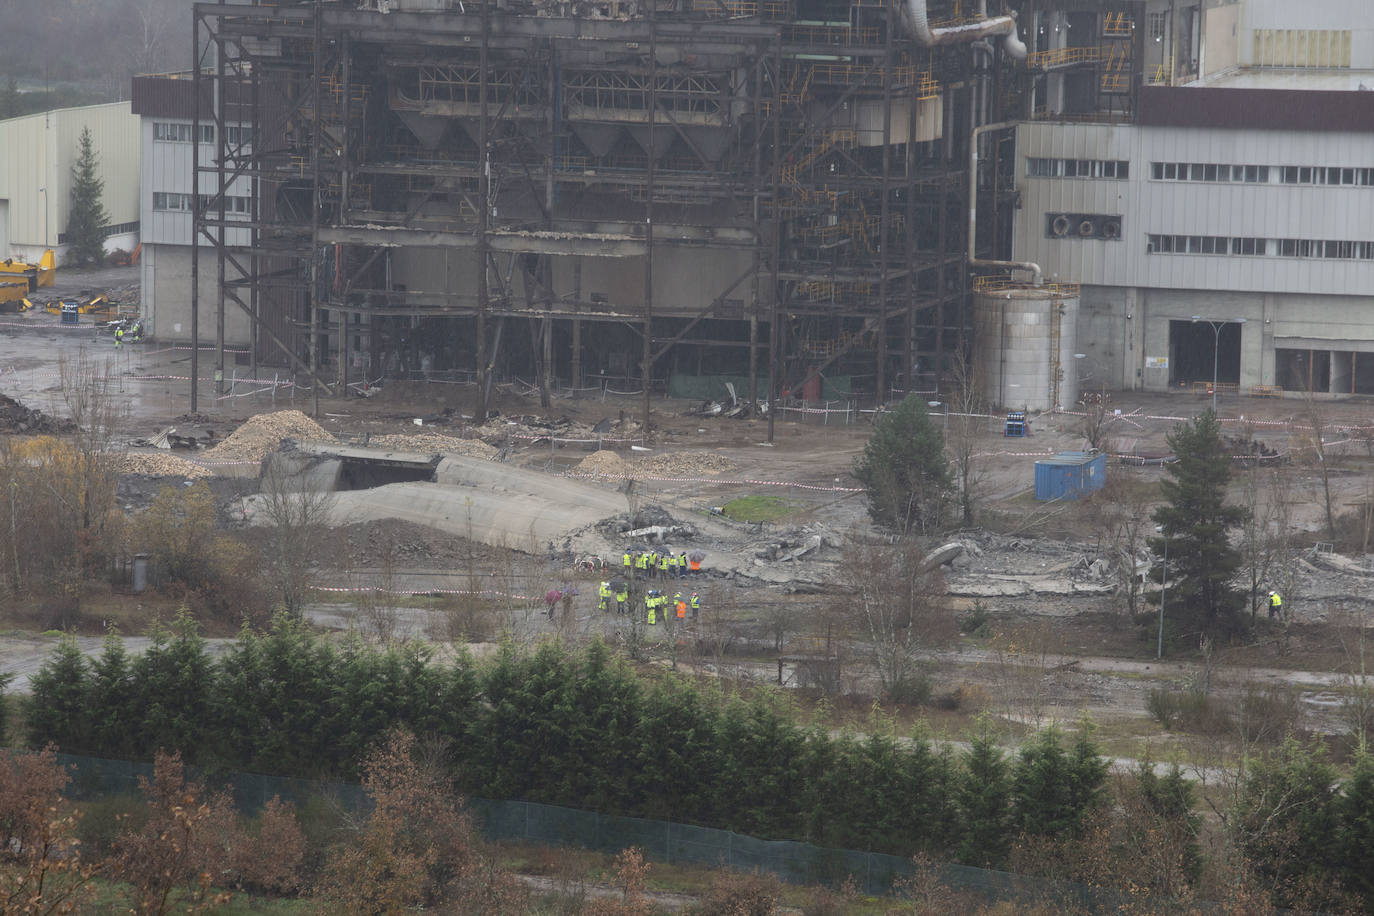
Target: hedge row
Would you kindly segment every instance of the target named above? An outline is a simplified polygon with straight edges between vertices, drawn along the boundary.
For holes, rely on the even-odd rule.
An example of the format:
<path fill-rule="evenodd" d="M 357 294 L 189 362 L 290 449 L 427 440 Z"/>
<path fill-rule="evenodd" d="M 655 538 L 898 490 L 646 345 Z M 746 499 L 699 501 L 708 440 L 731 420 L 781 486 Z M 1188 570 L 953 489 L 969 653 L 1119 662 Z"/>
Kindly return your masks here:
<path fill-rule="evenodd" d="M 217 659 L 187 620 L 154 635 L 151 649 L 131 658 L 118 638 L 108 639 L 102 654 L 88 661 L 70 640 L 61 643 L 31 682 L 27 738 L 34 746 L 52 742 L 68 753 L 146 760 L 157 750 L 179 750 L 188 761 L 207 768 L 327 778 L 355 779 L 362 754 L 395 725 L 445 740 L 461 788 L 472 795 L 534 801 L 719 827 L 765 838 L 796 838 L 823 845 L 908 855 L 920 851 L 979 865 L 1003 861 L 1010 838 L 1022 833 L 1056 835 L 1073 830 L 1100 800 L 1107 766 L 1085 734 L 1069 744 L 1053 729 L 1041 733 L 1010 758 L 984 736 L 959 753 L 920 737 L 901 738 L 882 726 L 861 737 L 801 726 L 781 695 L 763 690 L 746 700 L 669 675 L 651 681 L 637 676 L 600 643 L 575 652 L 550 643 L 530 653 L 508 647 L 480 666 L 465 655 L 442 665 L 422 646 L 375 650 L 356 640 L 332 647 L 283 618 L 266 634 L 245 633 Z"/>

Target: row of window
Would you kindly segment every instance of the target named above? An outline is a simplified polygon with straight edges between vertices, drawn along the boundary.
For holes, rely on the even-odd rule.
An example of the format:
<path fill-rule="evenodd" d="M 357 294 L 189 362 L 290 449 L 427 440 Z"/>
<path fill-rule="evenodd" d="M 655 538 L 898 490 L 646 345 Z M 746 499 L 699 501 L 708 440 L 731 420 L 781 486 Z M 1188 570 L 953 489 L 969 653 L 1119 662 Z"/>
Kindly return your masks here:
<path fill-rule="evenodd" d="M 193 133 L 193 124 L 170 122 L 154 122 L 154 139 L 159 141 L 192 143 Z M 251 142 L 252 132 L 251 126 L 228 125 L 225 130 L 225 138 L 230 148 Z M 199 142 L 207 144 L 213 143 L 215 138 L 214 125 L 202 123 L 199 127 Z"/>
<path fill-rule="evenodd" d="M 1151 177 L 1156 180 L 1212 182 L 1270 183 L 1271 177 L 1279 183 L 1348 186 L 1374 186 L 1374 168 L 1241 165 L 1210 163 L 1188 163 L 1152 162 Z"/>
<path fill-rule="evenodd" d="M 1156 180 L 1265 183 L 1269 181 L 1270 167 L 1261 165 L 1239 165 L 1208 163 L 1190 163 L 1152 162 L 1151 167 L 1151 177 Z"/>
<path fill-rule="evenodd" d="M 138 233 L 140 225 L 138 221 L 131 221 L 122 223 L 105 225 L 101 230 L 102 238 L 108 238 L 119 235 Z M 63 232 L 58 234 L 58 244 L 68 244 L 68 233 Z"/>
<path fill-rule="evenodd" d="M 153 192 L 153 209 L 160 211 L 190 211 L 192 207 L 192 196 L 188 193 L 166 192 Z M 251 209 L 251 197 L 226 196 L 224 200 L 226 214 L 248 214 Z M 208 213 L 218 211 L 218 204 L 212 204 L 214 195 L 200 195 L 201 209 Z"/>
<path fill-rule="evenodd" d="M 1296 239 L 1272 239 L 1248 237 L 1225 237 L 1190 235 L 1151 235 L 1147 239 L 1147 253 L 1267 256 L 1356 260 L 1374 260 L 1374 242 L 1360 241 Z"/>
<path fill-rule="evenodd" d="M 1129 161 L 1110 160 L 1044 158 L 1027 158 L 1027 177 L 1042 178 L 1099 178 L 1125 180 L 1129 177 Z"/>

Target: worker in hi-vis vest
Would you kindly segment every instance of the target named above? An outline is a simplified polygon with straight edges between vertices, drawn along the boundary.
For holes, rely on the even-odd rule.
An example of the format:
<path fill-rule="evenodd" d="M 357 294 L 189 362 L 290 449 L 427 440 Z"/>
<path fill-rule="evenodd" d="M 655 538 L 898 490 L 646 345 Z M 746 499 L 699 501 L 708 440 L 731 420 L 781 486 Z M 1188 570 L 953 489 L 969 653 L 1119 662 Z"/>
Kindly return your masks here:
<path fill-rule="evenodd" d="M 1282 617 L 1282 599 L 1277 591 L 1271 590 L 1268 595 L 1269 609 L 1269 618 L 1272 619 L 1277 616 Z"/>

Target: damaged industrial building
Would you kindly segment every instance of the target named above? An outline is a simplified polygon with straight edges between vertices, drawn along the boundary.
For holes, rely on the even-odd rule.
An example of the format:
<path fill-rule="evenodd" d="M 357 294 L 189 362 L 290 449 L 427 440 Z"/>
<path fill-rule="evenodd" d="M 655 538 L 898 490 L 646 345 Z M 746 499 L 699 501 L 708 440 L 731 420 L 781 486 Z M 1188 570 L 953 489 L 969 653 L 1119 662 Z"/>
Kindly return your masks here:
<path fill-rule="evenodd" d="M 1338 391 L 1374 378 L 1374 332 L 1333 318 L 1319 335 L 1304 326 L 1306 316 L 1343 313 L 1368 272 L 1374 241 L 1336 223 L 1356 212 L 1322 191 L 1282 189 L 1320 158 L 1322 181 L 1359 183 L 1368 130 L 1345 82 L 1374 47 L 1350 28 L 1295 29 L 1302 14 L 1277 0 L 660 0 L 645 3 L 536 0 L 314 0 L 194 7 L 198 67 L 188 74 L 135 79 L 134 111 L 145 119 L 144 305 L 156 336 L 216 343 L 215 368 L 280 366 L 327 395 L 370 380 L 422 377 L 476 383 L 482 411 L 494 378 L 522 378 L 547 397 L 552 387 L 713 397 L 727 379 L 741 398 L 885 401 L 909 391 L 946 392 L 965 360 L 985 402 L 1041 411 L 1073 404 L 1081 387 L 1168 389 L 1213 377 L 1243 388 Z M 1348 262 L 1314 285 L 1308 261 L 1328 252 Z M 1312 152 L 1311 131 L 1343 131 L 1329 154 Z M 1336 81 L 1267 82 L 1298 66 Z M 1188 202 L 1216 198 L 1201 226 Z"/>
<path fill-rule="evenodd" d="M 496 371 L 533 380 L 663 390 L 669 376 L 688 390 L 701 376 L 735 377 L 741 397 L 788 390 L 842 396 L 928 386 L 971 331 L 967 262 L 969 137 L 974 124 L 1002 117 L 1022 81 L 1007 76 L 1026 54 L 1014 15 L 947 1 L 898 3 L 714 0 L 591 3 L 385 0 L 196 6 L 199 67 L 185 78 L 139 78 L 135 112 L 187 121 L 199 193 L 185 195 L 201 244 L 163 253 L 152 240 L 152 263 L 178 257 L 177 281 L 195 280 L 187 304 L 154 289 L 155 326 L 220 343 L 216 368 L 225 368 L 224 347 L 248 346 L 250 361 L 288 366 L 329 392 L 362 378 L 457 371 L 485 388 Z M 1006 202 L 979 235 L 1010 234 Z"/>

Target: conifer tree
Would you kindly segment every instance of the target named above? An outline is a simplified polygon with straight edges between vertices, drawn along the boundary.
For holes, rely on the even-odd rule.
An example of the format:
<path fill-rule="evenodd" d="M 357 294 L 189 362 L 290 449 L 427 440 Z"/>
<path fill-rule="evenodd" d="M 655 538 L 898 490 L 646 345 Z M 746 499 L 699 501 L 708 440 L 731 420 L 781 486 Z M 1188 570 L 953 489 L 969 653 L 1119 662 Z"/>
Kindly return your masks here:
<path fill-rule="evenodd" d="M 1162 535 L 1149 541 L 1156 555 L 1163 558 L 1167 546 L 1167 609 L 1185 633 L 1201 632 L 1210 636 L 1223 635 L 1239 626 L 1243 595 L 1231 584 L 1241 564 L 1241 552 L 1230 543 L 1230 531 L 1245 520 L 1246 509 L 1225 504 L 1226 489 L 1231 477 L 1230 459 L 1220 435 L 1220 428 L 1215 414 L 1210 409 L 1190 422 L 1179 426 L 1167 436 L 1169 444 L 1178 460 L 1167 467 L 1168 477 L 1160 483 L 1165 502 L 1153 515 Z"/>
<path fill-rule="evenodd" d="M 67 239 L 70 246 L 68 262 L 77 265 L 98 264 L 103 261 L 104 229 L 108 222 L 108 214 L 103 205 L 103 181 L 97 173 L 98 162 L 89 128 L 83 128 L 80 138 L 78 159 L 72 168 L 72 184 L 67 232 Z"/>
<path fill-rule="evenodd" d="M 89 683 L 89 664 L 71 636 L 63 636 L 58 645 L 30 681 L 30 695 L 26 719 L 31 744 L 41 746 L 52 741 L 64 752 L 79 753 L 85 750 L 89 734 L 87 695 Z"/>
<path fill-rule="evenodd" d="M 990 731 L 985 727 L 972 741 L 963 761 L 963 772 L 957 792 L 958 805 L 963 815 L 964 836 L 958 852 L 958 860 L 966 865 L 984 866 L 998 864 L 1008 855 L 1012 834 L 1010 823 L 1011 777 L 1007 759 L 997 745 Z"/>
<path fill-rule="evenodd" d="M 952 487 L 952 471 L 944 449 L 944 436 L 927 412 L 925 402 L 915 395 L 908 395 L 895 409 L 878 417 L 873 433 L 860 458 L 855 461 L 853 476 L 867 487 L 870 515 L 876 523 L 897 529 L 901 533 L 920 533 L 938 526 L 943 519 Z"/>

